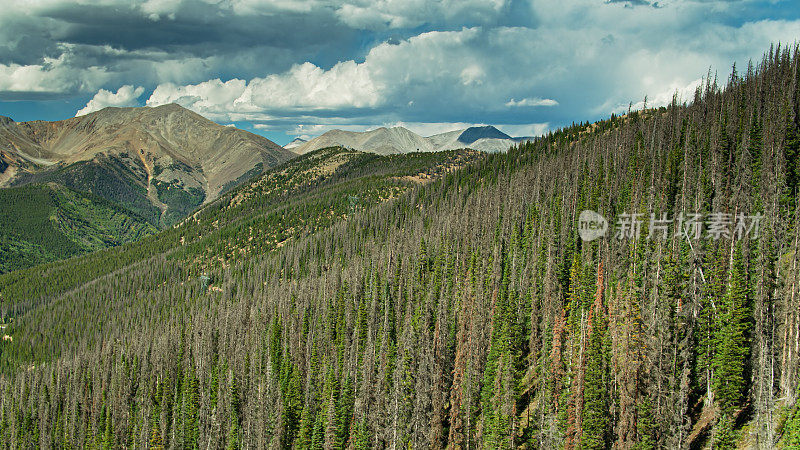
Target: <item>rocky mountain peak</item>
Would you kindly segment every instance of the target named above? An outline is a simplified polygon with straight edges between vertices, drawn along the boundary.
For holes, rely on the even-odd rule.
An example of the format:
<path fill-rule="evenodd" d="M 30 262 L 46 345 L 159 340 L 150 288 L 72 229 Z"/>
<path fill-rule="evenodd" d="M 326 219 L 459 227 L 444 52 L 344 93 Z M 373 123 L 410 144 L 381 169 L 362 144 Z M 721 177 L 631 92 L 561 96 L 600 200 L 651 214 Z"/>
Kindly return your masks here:
<path fill-rule="evenodd" d="M 470 127 L 464 130 L 457 140 L 465 144 L 470 144 L 480 139 L 512 139 L 510 136 L 502 132 L 493 126 L 480 126 L 476 127 Z"/>

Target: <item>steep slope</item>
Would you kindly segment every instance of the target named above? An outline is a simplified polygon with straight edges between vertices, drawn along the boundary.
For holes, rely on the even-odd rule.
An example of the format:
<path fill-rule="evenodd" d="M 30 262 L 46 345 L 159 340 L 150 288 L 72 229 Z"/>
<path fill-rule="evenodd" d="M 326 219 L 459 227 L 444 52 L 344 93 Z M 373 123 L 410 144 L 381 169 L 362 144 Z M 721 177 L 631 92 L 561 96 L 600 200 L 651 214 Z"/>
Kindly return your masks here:
<path fill-rule="evenodd" d="M 630 113 L 588 126 L 576 125 L 498 154 L 485 155 L 471 164 L 362 208 L 352 207 L 347 182 L 359 177 L 359 190 L 371 185 L 375 164 L 352 165 L 345 180 L 325 169 L 354 152 L 332 153 L 318 160 L 298 158 L 298 169 L 277 168 L 270 183 L 243 187 L 209 206 L 184 224 L 199 236 L 214 234 L 215 223 L 253 243 L 244 249 L 210 238 L 197 248 L 225 262 L 212 266 L 198 265 L 182 254 L 181 226 L 150 239 L 140 258 L 114 269 L 107 267 L 137 251 L 136 245 L 105 252 L 102 264 L 82 264 L 72 272 L 54 267 L 50 284 L 28 271 L 0 277 L 7 312 L 22 309 L 0 342 L 0 438 L 11 447 L 145 447 L 216 448 L 246 446 L 270 448 L 693 448 L 778 447 L 800 443 L 800 412 L 797 401 L 800 330 L 798 191 L 800 184 L 800 51 L 775 50 L 744 78 L 734 77 L 724 90 L 711 81 L 699 88 L 694 103 Z M 580 219 L 588 209 L 602 215 L 616 228 L 594 241 L 583 240 L 581 231 L 598 230 Z M 735 228 L 740 215 L 762 217 L 760 233 Z M 322 221 L 339 217 L 321 230 L 296 234 L 296 224 Z M 45 302 L 31 309 L 17 307 L 34 296 L 19 293 L 26 287 Z M 266 222 L 237 222 L 239 215 L 270 217 Z M 369 154 L 376 161 L 389 173 L 389 160 Z M 396 154 L 392 163 L 419 160 Z M 343 189 L 327 198 L 332 182 Z M 98 265 L 109 272 L 85 274 Z M 278 179 L 290 184 L 272 189 Z M 233 200 L 243 192 L 241 208 Z"/>
<path fill-rule="evenodd" d="M 48 181 L 54 181 L 75 189 L 92 193 L 116 202 L 146 217 L 154 224 L 170 225 L 201 204 L 212 201 L 225 191 L 267 168 L 292 158 L 294 154 L 264 138 L 235 128 L 221 126 L 175 104 L 150 108 L 108 108 L 83 116 L 56 122 L 30 122 L 16 123 L 7 118 L 0 123 L 0 152 L 7 166 L 0 177 L 1 187 Z"/>
<path fill-rule="evenodd" d="M 459 141 L 459 136 L 467 130 L 460 129 L 434 135 L 427 138 L 431 144 L 435 148 L 443 148 L 450 147 Z"/>
<path fill-rule="evenodd" d="M 482 126 L 478 127 L 471 127 L 464 130 L 459 136 L 458 140 L 463 143 L 468 145 L 480 139 L 490 139 L 511 140 L 511 137 L 492 126 Z"/>
<path fill-rule="evenodd" d="M 296 138 L 288 144 L 284 145 L 284 149 L 291 150 L 292 150 L 308 142 L 304 139 L 300 138 Z"/>
<path fill-rule="evenodd" d="M 509 136 L 492 126 L 482 126 L 452 131 L 435 135 L 425 138 L 403 127 L 381 128 L 365 132 L 354 132 L 338 130 L 333 130 L 300 145 L 293 147 L 294 151 L 301 154 L 321 148 L 332 146 L 341 146 L 367 152 L 383 154 L 441 151 L 467 148 L 490 153 L 504 151 L 523 140 Z"/>
<path fill-rule="evenodd" d="M 530 138 L 513 138 L 504 133 L 492 126 L 483 126 L 479 127 L 471 127 L 466 129 L 453 131 L 432 136 L 427 138 L 436 150 L 444 150 L 460 148 L 468 148 L 489 153 L 503 152 L 520 142 L 531 140 Z"/>
<path fill-rule="evenodd" d="M 137 240 L 154 233 L 158 230 L 143 219 L 101 198 L 82 194 L 54 184 L 0 189 L 0 273 L 23 268 Z"/>
<path fill-rule="evenodd" d="M 296 158 L 266 172 L 252 183 L 247 183 L 229 192 L 170 229 L 132 244 L 73 259 L 0 276 L 0 297 L 17 306 L 17 311 L 22 311 L 35 305 L 48 303 L 65 292 L 115 271 L 167 254 L 181 262 L 185 269 L 195 273 L 227 267 L 241 259 L 273 251 L 289 242 L 324 229 L 356 212 L 390 200 L 420 184 L 425 184 L 482 157 L 481 153 L 465 151 L 383 156 L 338 148 L 321 150 Z"/>

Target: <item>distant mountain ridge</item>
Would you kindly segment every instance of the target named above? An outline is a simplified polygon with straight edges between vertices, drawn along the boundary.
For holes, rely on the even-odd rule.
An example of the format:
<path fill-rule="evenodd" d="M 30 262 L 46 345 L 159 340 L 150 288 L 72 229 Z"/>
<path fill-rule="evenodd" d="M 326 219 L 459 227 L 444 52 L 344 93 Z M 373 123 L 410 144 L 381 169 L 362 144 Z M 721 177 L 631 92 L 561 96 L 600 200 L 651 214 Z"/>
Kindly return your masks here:
<path fill-rule="evenodd" d="M 34 183 L 53 182 L 81 191 L 89 192 L 120 204 L 148 219 L 151 223 L 164 226 L 174 223 L 200 205 L 216 199 L 222 193 L 254 175 L 294 157 L 294 153 L 263 137 L 238 129 L 217 124 L 176 104 L 171 104 L 150 108 L 108 108 L 82 116 L 55 122 L 36 121 L 19 123 L 3 116 L 0 123 L 0 188 Z"/>
<path fill-rule="evenodd" d="M 382 154 L 441 151 L 466 148 L 487 152 L 501 152 L 522 141 L 528 140 L 531 138 L 514 138 L 504 133 L 493 126 L 478 126 L 438 134 L 427 137 L 423 137 L 404 127 L 380 128 L 364 132 L 345 131 L 336 129 L 327 132 L 302 144 L 292 147 L 293 151 L 303 154 L 327 147 L 340 146 L 366 152 Z"/>
<path fill-rule="evenodd" d="M 492 126 L 483 126 L 481 127 L 470 127 L 463 131 L 459 136 L 458 140 L 466 144 L 470 144 L 480 139 L 514 139 Z"/>
<path fill-rule="evenodd" d="M 291 142 L 283 146 L 284 149 L 291 150 L 300 146 L 306 143 L 308 141 L 307 140 L 297 137 L 299 138 L 296 138 Z"/>

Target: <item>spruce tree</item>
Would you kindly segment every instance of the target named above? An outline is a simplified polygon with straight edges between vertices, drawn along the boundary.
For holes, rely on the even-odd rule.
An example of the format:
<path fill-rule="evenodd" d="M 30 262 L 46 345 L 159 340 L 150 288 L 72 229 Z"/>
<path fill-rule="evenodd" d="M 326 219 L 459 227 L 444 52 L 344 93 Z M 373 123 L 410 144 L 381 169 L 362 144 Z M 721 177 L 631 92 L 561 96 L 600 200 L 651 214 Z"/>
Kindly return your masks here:
<path fill-rule="evenodd" d="M 184 391 L 182 396 L 183 400 L 182 421 L 184 429 L 182 430 L 183 442 L 183 447 L 191 449 L 198 447 L 199 427 L 198 420 L 200 404 L 200 394 L 198 381 L 194 364 L 190 362 L 190 367 L 185 375 L 183 386 Z"/>
<path fill-rule="evenodd" d="M 582 430 L 579 448 L 584 449 L 603 449 L 608 447 L 611 422 L 609 412 L 610 401 L 608 389 L 608 377 L 607 321 L 602 311 L 602 304 L 594 308 L 590 323 L 584 377 L 583 406 L 581 413 Z"/>
<path fill-rule="evenodd" d="M 793 114 L 787 114 L 786 121 L 787 122 L 785 135 L 784 152 L 784 156 L 786 187 L 785 200 L 788 206 L 788 212 L 793 212 L 797 203 L 796 198 L 798 194 L 798 187 L 800 184 L 800 125 L 797 124 L 799 119 L 796 112 Z"/>
<path fill-rule="evenodd" d="M 754 110 L 752 115 L 748 149 L 750 161 L 751 183 L 751 191 L 753 199 L 756 204 L 756 210 L 760 210 L 761 199 L 760 190 L 762 166 L 763 138 L 762 126 L 756 111 Z"/>
<path fill-rule="evenodd" d="M 733 427 L 733 420 L 729 414 L 723 414 L 718 421 L 715 427 L 715 430 L 713 438 L 713 448 L 716 450 L 733 450 L 737 448 L 737 434 Z"/>
<path fill-rule="evenodd" d="M 302 384 L 299 371 L 287 356 L 286 358 L 282 358 L 283 364 L 281 384 L 283 402 L 282 425 L 283 423 L 282 445 L 289 447 L 294 441 L 299 427 L 302 414 L 303 405 Z"/>
<path fill-rule="evenodd" d="M 354 450 L 369 450 L 372 448 L 369 427 L 366 416 L 358 423 L 354 445 Z"/>
<path fill-rule="evenodd" d="M 746 386 L 745 373 L 745 367 L 749 353 L 748 331 L 750 322 L 750 307 L 749 303 L 750 293 L 749 282 L 740 244 L 736 248 L 730 273 L 727 292 L 719 306 L 721 310 L 718 321 L 717 334 L 715 338 L 716 348 L 713 361 L 715 398 L 724 414 L 732 415 L 739 404 Z"/>

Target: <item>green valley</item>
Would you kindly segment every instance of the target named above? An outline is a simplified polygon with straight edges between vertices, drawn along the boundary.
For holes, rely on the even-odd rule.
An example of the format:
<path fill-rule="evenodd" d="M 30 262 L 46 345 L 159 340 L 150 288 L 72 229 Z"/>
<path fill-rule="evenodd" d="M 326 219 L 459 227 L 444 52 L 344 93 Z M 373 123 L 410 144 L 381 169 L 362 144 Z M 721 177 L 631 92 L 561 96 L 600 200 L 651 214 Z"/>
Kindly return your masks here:
<path fill-rule="evenodd" d="M 0 273 L 79 255 L 100 249 L 135 241 L 154 233 L 158 230 L 141 217 L 101 198 L 81 193 L 53 184 L 43 184 L 16 188 L 0 189 L 0 268 Z"/>

